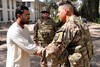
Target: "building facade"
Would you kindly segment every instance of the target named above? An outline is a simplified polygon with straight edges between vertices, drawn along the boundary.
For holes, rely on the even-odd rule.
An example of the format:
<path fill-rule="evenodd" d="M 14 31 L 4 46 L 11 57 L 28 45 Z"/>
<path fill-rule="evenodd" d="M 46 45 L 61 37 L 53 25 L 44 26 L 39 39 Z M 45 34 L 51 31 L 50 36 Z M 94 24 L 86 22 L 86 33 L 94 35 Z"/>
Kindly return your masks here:
<path fill-rule="evenodd" d="M 15 20 L 15 14 L 16 2 L 15 0 L 0 0 L 0 22 L 5 23 L 3 22 L 8 22 L 10 20 Z"/>
<path fill-rule="evenodd" d="M 0 0 L 0 23 L 6 23 L 12 20 L 16 20 L 15 13 L 15 9 L 19 6 L 23 4 L 24 5 L 28 6 L 30 11 L 30 17 L 31 15 L 30 22 L 30 23 L 34 23 L 37 19 L 39 19 L 41 15 L 40 14 L 41 9 L 44 5 L 44 3 L 37 0 Z"/>

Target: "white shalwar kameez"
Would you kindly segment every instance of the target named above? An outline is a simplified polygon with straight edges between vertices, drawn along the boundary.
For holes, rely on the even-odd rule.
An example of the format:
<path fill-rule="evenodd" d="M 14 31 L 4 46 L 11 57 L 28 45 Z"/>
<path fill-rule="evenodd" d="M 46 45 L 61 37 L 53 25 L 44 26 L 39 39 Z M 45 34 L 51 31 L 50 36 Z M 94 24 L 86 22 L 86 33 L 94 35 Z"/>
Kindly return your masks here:
<path fill-rule="evenodd" d="M 37 50 L 38 49 L 40 48 L 38 47 L 34 44 L 33 43 L 32 38 L 31 40 L 30 34 L 28 28 L 24 26 L 24 28 L 21 28 L 16 22 L 12 24 L 9 29 L 7 33 L 7 58 L 6 67 L 30 67 L 30 55 L 35 53 Z"/>

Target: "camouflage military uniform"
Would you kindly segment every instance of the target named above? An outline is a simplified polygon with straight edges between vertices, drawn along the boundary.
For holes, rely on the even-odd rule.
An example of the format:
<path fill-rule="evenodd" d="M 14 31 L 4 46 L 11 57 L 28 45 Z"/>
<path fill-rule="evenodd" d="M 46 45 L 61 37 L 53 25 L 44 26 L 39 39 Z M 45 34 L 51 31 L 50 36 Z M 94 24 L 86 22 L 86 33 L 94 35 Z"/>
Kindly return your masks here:
<path fill-rule="evenodd" d="M 37 45 L 38 44 L 40 46 L 44 47 L 48 45 L 50 42 L 51 44 L 52 39 L 53 40 L 55 33 L 57 30 L 57 24 L 53 21 L 54 20 L 49 17 L 47 20 L 39 19 L 35 26 L 34 27 L 34 38 L 33 38 Z M 42 61 L 41 59 L 41 65 L 42 63 L 46 65 L 47 63 L 46 58 L 45 57 L 45 61 Z M 47 67 L 45 66 L 44 66 L 42 67 Z"/>
<path fill-rule="evenodd" d="M 48 57 L 52 58 L 53 62 L 54 62 L 53 65 L 54 63 L 53 67 L 59 67 L 57 66 L 62 67 L 60 66 L 65 67 L 90 67 L 90 62 L 93 52 L 93 46 L 91 40 L 90 34 L 88 29 L 86 25 L 82 22 L 80 17 L 72 16 L 66 21 L 66 22 L 57 32 L 52 43 L 48 45 L 45 49 L 46 53 L 46 55 L 45 53 L 46 57 Z M 70 65 L 68 63 L 69 61 Z M 63 65 L 65 66 L 62 66 Z"/>
<path fill-rule="evenodd" d="M 36 43 L 39 43 L 37 44 L 44 47 L 47 46 L 50 42 L 51 44 L 52 39 L 53 40 L 56 30 L 57 32 L 57 27 L 55 22 L 50 18 L 47 19 L 49 20 L 41 20 L 43 19 L 38 20 L 38 21 L 34 27 L 34 38 L 33 38 Z"/>

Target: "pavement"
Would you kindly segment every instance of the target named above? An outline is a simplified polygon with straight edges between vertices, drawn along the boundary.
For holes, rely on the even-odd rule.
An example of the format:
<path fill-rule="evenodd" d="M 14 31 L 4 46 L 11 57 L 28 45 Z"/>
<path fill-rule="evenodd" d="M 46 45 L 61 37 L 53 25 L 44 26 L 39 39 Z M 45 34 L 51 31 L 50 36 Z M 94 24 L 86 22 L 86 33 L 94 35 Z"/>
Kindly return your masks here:
<path fill-rule="evenodd" d="M 94 49 L 94 53 L 93 57 L 91 61 L 91 67 L 100 67 L 100 57 L 99 59 L 100 55 L 100 24 L 92 23 L 88 23 L 91 36 L 93 41 Z M 6 61 L 6 55 L 7 51 L 6 44 L 6 34 L 8 29 L 11 24 L 6 24 L 4 25 L 0 24 L 0 67 L 5 67 Z M 36 56 L 31 56 L 31 60 L 30 58 L 31 62 L 31 67 L 40 67 L 39 61 L 40 63 L 40 58 Z M 35 24 L 30 24 L 26 26 L 29 28 L 31 36 L 32 38 L 33 31 L 32 33 L 34 25 Z"/>
<path fill-rule="evenodd" d="M 90 33 L 92 37 L 94 48 L 94 53 L 91 63 L 92 67 L 100 67 L 100 24 L 96 24 L 94 23 L 89 26 L 90 30 Z"/>

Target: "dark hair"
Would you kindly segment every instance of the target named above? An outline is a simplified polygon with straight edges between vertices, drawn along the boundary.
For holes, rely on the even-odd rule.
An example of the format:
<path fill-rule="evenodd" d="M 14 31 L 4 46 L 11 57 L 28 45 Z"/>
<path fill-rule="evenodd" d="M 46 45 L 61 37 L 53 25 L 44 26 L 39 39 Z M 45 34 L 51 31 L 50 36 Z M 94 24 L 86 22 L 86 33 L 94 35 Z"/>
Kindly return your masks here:
<path fill-rule="evenodd" d="M 64 1 L 60 3 L 59 2 L 59 6 L 67 4 L 69 4 L 73 7 L 74 11 L 74 14 L 77 16 L 79 16 L 79 13 L 72 3 L 69 1 Z"/>
<path fill-rule="evenodd" d="M 17 8 L 15 13 L 16 19 L 17 17 L 18 19 L 17 14 L 23 14 L 24 10 L 29 10 L 27 6 L 23 5 L 22 5 L 18 7 Z"/>
<path fill-rule="evenodd" d="M 59 6 L 67 4 L 69 4 L 73 6 L 71 2 L 69 1 L 63 1 L 59 3 Z"/>

